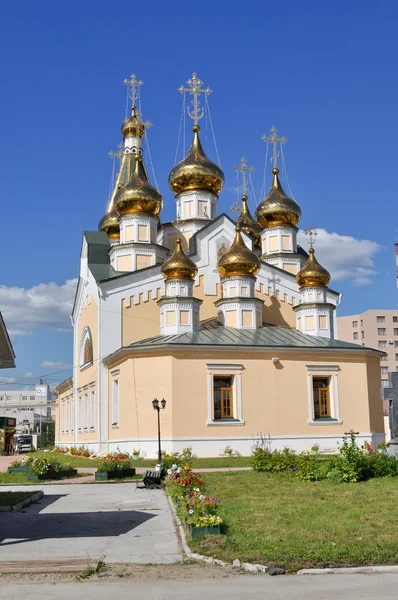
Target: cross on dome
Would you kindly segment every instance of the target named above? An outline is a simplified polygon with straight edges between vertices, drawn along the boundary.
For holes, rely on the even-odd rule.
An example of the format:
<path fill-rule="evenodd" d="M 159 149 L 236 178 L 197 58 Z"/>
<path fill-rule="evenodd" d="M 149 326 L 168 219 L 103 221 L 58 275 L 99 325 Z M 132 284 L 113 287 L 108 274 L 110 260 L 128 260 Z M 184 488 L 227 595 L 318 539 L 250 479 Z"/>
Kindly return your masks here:
<path fill-rule="evenodd" d="M 241 186 L 242 190 L 242 196 L 246 196 L 247 194 L 247 173 L 254 172 L 255 168 L 251 166 L 249 167 L 248 168 L 246 159 L 245 159 L 243 155 L 240 162 L 240 165 L 234 165 L 233 168 L 236 171 L 240 171 L 242 174 L 242 182 Z"/>
<path fill-rule="evenodd" d="M 308 228 L 304 233 L 309 244 L 310 244 L 310 248 L 313 248 L 313 244 L 314 245 L 316 240 L 316 236 L 318 235 L 317 231 L 315 230 L 310 226 Z"/>
<path fill-rule="evenodd" d="M 143 81 L 137 79 L 135 75 L 136 74 L 132 74 L 130 78 L 131 79 L 124 79 L 123 82 L 124 83 L 129 87 L 129 97 L 132 101 L 133 106 L 135 106 L 135 103 L 139 96 L 139 88 L 143 85 Z"/>
<path fill-rule="evenodd" d="M 204 115 L 204 108 L 199 106 L 199 95 L 204 94 L 209 95 L 212 91 L 209 87 L 202 89 L 203 83 L 197 76 L 196 72 L 194 72 L 191 78 L 186 82 L 189 87 L 185 87 L 182 84 L 178 89 L 182 94 L 189 93 L 193 96 L 192 102 L 193 108 L 191 111 L 188 107 L 187 111 L 189 116 L 194 122 L 194 126 L 198 126 L 198 122 Z"/>
<path fill-rule="evenodd" d="M 261 139 L 265 142 L 271 142 L 273 147 L 273 158 L 272 156 L 273 164 L 273 168 L 277 170 L 277 160 L 279 156 L 277 149 L 277 143 L 283 144 L 288 141 L 284 136 L 280 137 L 276 136 L 278 131 L 273 124 L 271 128 L 271 135 L 267 136 L 268 135 L 264 134 Z"/>

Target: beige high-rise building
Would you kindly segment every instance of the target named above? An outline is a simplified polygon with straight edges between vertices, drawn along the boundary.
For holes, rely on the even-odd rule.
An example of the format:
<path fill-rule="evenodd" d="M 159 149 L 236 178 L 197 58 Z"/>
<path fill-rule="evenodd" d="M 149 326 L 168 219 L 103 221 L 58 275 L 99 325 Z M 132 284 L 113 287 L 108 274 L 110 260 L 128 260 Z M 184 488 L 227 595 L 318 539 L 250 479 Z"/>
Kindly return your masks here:
<path fill-rule="evenodd" d="M 382 387 L 389 387 L 389 381 L 388 372 L 398 371 L 398 309 L 396 310 L 369 310 L 359 314 L 341 317 L 338 317 L 338 333 L 339 339 L 384 351 L 386 355 L 381 357 L 380 361 L 381 379 L 381 383 Z"/>

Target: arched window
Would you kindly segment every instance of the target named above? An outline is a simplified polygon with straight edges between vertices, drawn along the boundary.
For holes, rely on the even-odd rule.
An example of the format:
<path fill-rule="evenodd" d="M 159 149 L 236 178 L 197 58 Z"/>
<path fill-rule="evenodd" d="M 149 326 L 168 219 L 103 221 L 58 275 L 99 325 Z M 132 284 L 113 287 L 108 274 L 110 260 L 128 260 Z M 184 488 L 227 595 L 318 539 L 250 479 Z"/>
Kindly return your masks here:
<path fill-rule="evenodd" d="M 93 360 L 92 338 L 90 328 L 86 327 L 83 332 L 82 337 L 80 351 L 80 367 L 82 368 L 92 364 Z"/>

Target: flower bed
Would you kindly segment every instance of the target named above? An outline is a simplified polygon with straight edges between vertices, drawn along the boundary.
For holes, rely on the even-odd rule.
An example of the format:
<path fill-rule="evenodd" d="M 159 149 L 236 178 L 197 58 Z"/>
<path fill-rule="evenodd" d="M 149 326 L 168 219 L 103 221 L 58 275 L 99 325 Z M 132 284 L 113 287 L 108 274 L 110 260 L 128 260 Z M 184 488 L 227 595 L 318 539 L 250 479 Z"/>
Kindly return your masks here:
<path fill-rule="evenodd" d="M 95 474 L 95 481 L 104 481 L 112 479 L 120 479 L 133 476 L 137 473 L 135 468 L 126 468 L 122 470 L 105 471 L 101 471 L 97 470 Z"/>
<path fill-rule="evenodd" d="M 398 476 L 398 461 L 395 457 L 387 455 L 386 447 L 382 444 L 375 450 L 367 441 L 361 447 L 356 444 L 356 435 L 352 432 L 344 436 L 338 456 L 328 457 L 321 456 L 317 445 L 313 446 L 311 451 L 306 451 L 296 454 L 294 450 L 285 447 L 282 451 L 276 450 L 272 451 L 265 443 L 254 448 L 252 459 L 253 469 L 271 473 L 291 472 L 299 479 L 306 481 L 314 481 L 326 479 L 336 483 L 342 482 L 353 483 L 377 477 Z"/>
<path fill-rule="evenodd" d="M 101 459 L 100 464 L 95 474 L 95 480 L 101 480 L 116 479 L 133 476 L 137 473 L 133 465 L 132 461 L 126 454 L 118 453 L 110 453 L 105 458 Z"/>
<path fill-rule="evenodd" d="M 23 458 L 19 461 L 14 461 L 8 470 L 11 473 L 27 473 L 27 479 L 31 481 L 51 479 L 62 479 L 68 477 L 72 477 L 77 475 L 77 469 L 73 469 L 69 463 L 60 463 L 53 457 L 48 458 L 42 457 L 34 458 L 33 456 L 28 458 Z"/>
<path fill-rule="evenodd" d="M 179 466 L 180 460 L 168 467 L 165 483 L 167 493 L 173 500 L 177 506 L 178 513 L 185 526 L 192 537 L 196 537 L 206 535 L 219 535 L 222 519 L 217 515 L 218 499 L 210 496 L 206 491 L 204 481 L 196 474 L 192 472 L 191 467 L 188 463 Z"/>

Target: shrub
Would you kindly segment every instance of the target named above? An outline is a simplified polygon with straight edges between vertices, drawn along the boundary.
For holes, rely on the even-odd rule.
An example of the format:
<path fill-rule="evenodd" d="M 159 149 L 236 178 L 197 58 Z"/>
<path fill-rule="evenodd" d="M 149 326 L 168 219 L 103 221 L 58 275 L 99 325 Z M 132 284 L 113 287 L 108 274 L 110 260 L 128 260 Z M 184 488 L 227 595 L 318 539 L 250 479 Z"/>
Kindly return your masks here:
<path fill-rule="evenodd" d="M 127 470 L 134 467 L 132 461 L 124 454 L 110 453 L 100 461 L 100 465 L 97 470 L 101 472 L 122 471 Z"/>
<path fill-rule="evenodd" d="M 183 467 L 187 464 L 190 468 L 194 457 L 193 453 L 191 448 L 185 448 L 182 453 L 167 453 L 166 451 L 162 451 L 162 464 L 163 468 L 167 471 L 173 467 Z"/>
<path fill-rule="evenodd" d="M 375 451 L 370 443 L 365 442 L 361 448 L 356 444 L 356 434 L 352 431 L 343 437 L 343 441 L 340 447 L 340 455 L 332 458 L 324 458 L 319 455 L 319 445 L 314 445 L 310 451 L 306 451 L 296 454 L 290 448 L 285 448 L 281 451 L 276 450 L 272 452 L 269 444 L 259 444 L 254 447 L 252 457 L 253 470 L 276 473 L 290 472 L 303 481 L 315 481 L 323 479 L 327 479 L 333 482 L 341 482 L 354 483 L 375 477 L 398 476 L 398 460 L 394 457 L 386 455 L 385 444 Z"/>
<path fill-rule="evenodd" d="M 36 475 L 41 475 L 55 473 L 59 473 L 71 470 L 72 466 L 68 463 L 59 463 L 56 459 L 52 458 L 48 459 L 44 457 L 42 458 L 39 457 L 34 459 L 30 465 L 32 473 Z"/>

